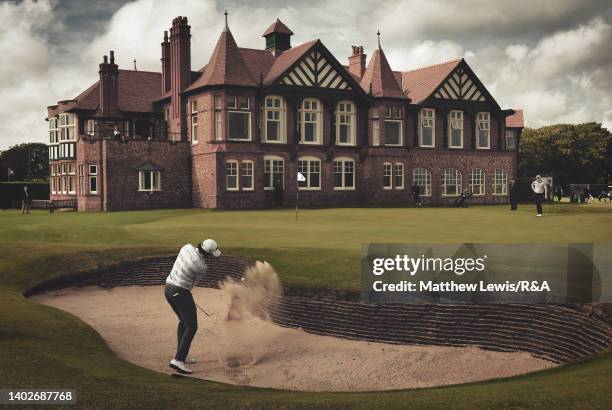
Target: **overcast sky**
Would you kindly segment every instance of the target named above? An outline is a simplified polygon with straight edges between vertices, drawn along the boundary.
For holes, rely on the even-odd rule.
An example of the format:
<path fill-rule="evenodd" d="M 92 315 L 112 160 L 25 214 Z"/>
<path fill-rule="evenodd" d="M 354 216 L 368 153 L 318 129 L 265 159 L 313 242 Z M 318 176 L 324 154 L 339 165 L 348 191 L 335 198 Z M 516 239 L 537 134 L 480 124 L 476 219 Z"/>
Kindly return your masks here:
<path fill-rule="evenodd" d="M 293 1 L 265 0 L 244 1 L 186 0 L 87 1 L 71 0 L 29 0 L 0 2 L 0 41 L 0 99 L 4 108 L 0 113 L 0 150 L 24 141 L 47 141 L 46 107 L 60 100 L 72 98 L 98 79 L 98 65 L 104 54 L 113 49 L 120 68 L 132 68 L 134 57 L 140 70 L 160 71 L 160 44 L 164 30 L 170 27 L 173 16 L 188 16 L 192 29 L 192 69 L 199 69 L 206 63 L 223 27 L 223 10 L 229 9 L 229 25 L 238 44 L 243 47 L 264 48 L 263 31 L 278 17 L 294 31 L 293 46 L 318 37 L 344 65 L 352 45 L 363 45 L 369 57 L 376 43 L 376 31 L 380 28 L 382 46 L 393 69 L 402 71 L 463 56 L 503 108 L 524 108 L 527 125 L 533 127 L 562 122 L 597 121 L 612 129 L 612 2 L 579 0 L 480 0 L 388 0 L 382 1 L 328 0 Z"/>

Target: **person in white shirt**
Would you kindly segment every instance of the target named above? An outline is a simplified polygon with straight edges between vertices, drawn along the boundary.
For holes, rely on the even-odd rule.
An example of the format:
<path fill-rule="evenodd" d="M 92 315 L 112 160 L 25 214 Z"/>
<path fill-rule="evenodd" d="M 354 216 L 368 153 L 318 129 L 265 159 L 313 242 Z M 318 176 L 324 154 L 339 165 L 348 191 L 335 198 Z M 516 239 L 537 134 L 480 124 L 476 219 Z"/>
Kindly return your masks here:
<path fill-rule="evenodd" d="M 186 244 L 182 247 L 166 280 L 165 295 L 166 299 L 179 319 L 177 334 L 177 349 L 175 357 L 170 361 L 169 366 L 178 372 L 184 374 L 191 374 L 192 372 L 185 364 L 190 347 L 197 330 L 197 315 L 196 306 L 191 291 L 207 270 L 206 260 L 212 258 L 219 257 L 221 253 L 215 240 L 211 239 L 206 239 L 196 247 L 190 244 Z"/>
<path fill-rule="evenodd" d="M 536 197 L 536 208 L 537 212 L 536 216 L 541 218 L 542 214 L 542 204 L 543 200 L 547 197 L 547 182 L 543 181 L 541 176 L 537 175 L 535 180 L 532 182 L 531 187 Z"/>

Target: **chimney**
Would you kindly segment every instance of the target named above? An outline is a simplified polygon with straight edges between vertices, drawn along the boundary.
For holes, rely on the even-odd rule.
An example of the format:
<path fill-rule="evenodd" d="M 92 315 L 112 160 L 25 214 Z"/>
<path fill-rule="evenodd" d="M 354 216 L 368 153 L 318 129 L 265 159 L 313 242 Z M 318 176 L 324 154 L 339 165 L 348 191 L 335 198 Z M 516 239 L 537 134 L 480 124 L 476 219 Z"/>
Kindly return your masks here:
<path fill-rule="evenodd" d="M 349 72 L 356 76 L 360 79 L 362 78 L 366 68 L 366 56 L 363 51 L 363 46 L 352 46 L 352 56 L 348 57 L 349 63 Z"/>
<path fill-rule="evenodd" d="M 186 119 L 184 114 L 185 108 L 180 93 L 186 89 L 191 82 L 190 28 L 186 17 L 179 16 L 173 19 L 172 26 L 170 30 L 170 85 L 172 92 L 170 131 L 174 133 L 180 133 L 181 138 L 186 138 Z"/>
<path fill-rule="evenodd" d="M 100 85 L 100 94 L 99 110 L 102 117 L 112 117 L 118 115 L 118 67 L 115 63 L 114 58 L 114 51 L 110 51 L 110 64 L 106 55 L 103 58 L 103 62 L 99 65 Z"/>
<path fill-rule="evenodd" d="M 170 90 L 171 86 L 171 78 L 170 73 L 171 69 L 170 56 L 170 44 L 168 40 L 168 32 L 164 30 L 164 36 L 163 41 L 161 44 L 162 53 L 161 57 L 162 69 L 162 89 L 164 94 Z"/>

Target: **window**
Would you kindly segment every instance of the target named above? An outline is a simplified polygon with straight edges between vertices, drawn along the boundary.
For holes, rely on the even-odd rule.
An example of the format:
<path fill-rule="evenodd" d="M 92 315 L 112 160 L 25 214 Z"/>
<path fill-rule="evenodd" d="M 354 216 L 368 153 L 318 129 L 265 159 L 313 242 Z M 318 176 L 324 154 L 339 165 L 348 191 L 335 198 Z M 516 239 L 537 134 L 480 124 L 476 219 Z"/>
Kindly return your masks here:
<path fill-rule="evenodd" d="M 311 99 L 304 99 L 301 106 L 299 116 L 300 123 L 299 127 L 300 133 L 300 142 L 306 144 L 321 144 L 322 142 L 321 138 L 322 130 L 322 115 L 321 104 L 319 100 L 309 98 Z"/>
<path fill-rule="evenodd" d="M 492 184 L 493 195 L 507 195 L 507 176 L 506 172 L 502 169 L 495 169 L 493 176 L 493 186 Z"/>
<path fill-rule="evenodd" d="M 191 104 L 191 134 L 192 144 L 197 144 L 198 140 L 198 113 L 197 100 L 192 100 L 190 106 Z"/>
<path fill-rule="evenodd" d="M 55 144 L 59 143 L 59 136 L 58 119 L 54 117 L 50 117 L 52 118 L 49 118 L 49 140 L 50 144 Z"/>
<path fill-rule="evenodd" d="M 235 141 L 245 141 L 251 139 L 251 113 L 249 110 L 249 101 L 248 97 L 243 97 L 229 96 L 227 101 L 228 115 L 228 139 Z"/>
<path fill-rule="evenodd" d="M 351 190 L 355 188 L 354 180 L 355 164 L 354 160 L 349 158 L 338 158 L 334 160 L 334 190 Z"/>
<path fill-rule="evenodd" d="M 304 182 L 298 180 L 298 188 L 301 190 L 320 190 L 320 181 L 321 173 L 320 160 L 316 158 L 312 157 L 303 157 L 298 160 L 298 172 L 302 174 L 305 178 Z"/>
<path fill-rule="evenodd" d="M 394 166 L 394 179 L 393 184 L 395 189 L 403 189 L 404 187 L 404 167 L 403 163 L 395 163 Z"/>
<path fill-rule="evenodd" d="M 84 123 L 84 133 L 89 136 L 95 136 L 95 120 L 93 119 L 86 119 Z"/>
<path fill-rule="evenodd" d="M 449 169 L 445 169 L 442 175 L 442 196 L 455 196 L 461 194 L 462 180 L 462 175 L 457 169 L 451 168 Z"/>
<path fill-rule="evenodd" d="M 76 141 L 76 117 L 74 114 L 66 113 L 61 113 L 59 116 L 60 141 Z"/>
<path fill-rule="evenodd" d="M 372 124 L 372 133 L 373 137 L 372 139 L 372 143 L 375 147 L 380 145 L 380 131 L 379 112 L 378 107 L 375 107 L 371 109 Z"/>
<path fill-rule="evenodd" d="M 420 140 L 419 145 L 422 147 L 435 147 L 435 110 L 433 109 L 425 108 L 421 110 L 420 115 L 419 132 Z"/>
<path fill-rule="evenodd" d="M 512 150 L 516 149 L 516 132 L 513 130 L 506 130 L 506 147 L 508 150 Z"/>
<path fill-rule="evenodd" d="M 431 175 L 430 171 L 424 168 L 415 168 L 413 171 L 413 185 L 419 186 L 420 190 L 420 196 L 431 196 Z"/>
<path fill-rule="evenodd" d="M 284 162 L 283 158 L 276 156 L 264 156 L 264 190 L 273 190 L 276 184 L 281 185 L 279 186 L 284 187 Z"/>
<path fill-rule="evenodd" d="M 214 95 L 214 116 L 215 138 L 216 141 L 222 141 L 222 103 L 220 95 Z"/>
<path fill-rule="evenodd" d="M 470 172 L 469 179 L 469 189 L 471 193 L 476 196 L 480 196 L 485 195 L 485 172 L 481 169 L 475 169 Z"/>
<path fill-rule="evenodd" d="M 480 112 L 477 116 L 477 149 L 490 149 L 490 116 L 488 112 Z"/>
<path fill-rule="evenodd" d="M 157 191 L 161 191 L 161 171 L 139 171 L 139 191 L 145 191 L 150 192 Z M 97 193 L 97 186 L 96 191 Z"/>
<path fill-rule="evenodd" d="M 284 99 L 279 96 L 267 96 L 265 99 L 264 120 L 265 118 L 264 127 L 264 142 L 276 142 L 281 143 L 286 142 L 285 109 Z"/>
<path fill-rule="evenodd" d="M 84 167 L 81 163 L 81 165 L 78 165 L 78 193 L 81 195 L 85 194 L 85 186 L 84 171 Z"/>
<path fill-rule="evenodd" d="M 89 165 L 89 193 L 92 194 L 96 194 L 98 193 L 97 174 L 97 165 Z M 158 179 L 159 181 L 159 176 Z"/>
<path fill-rule="evenodd" d="M 242 161 L 241 165 L 240 178 L 240 182 L 242 190 L 253 190 L 254 188 L 253 174 L 253 169 L 254 165 L 253 161 L 247 160 L 249 161 Z"/>
<path fill-rule="evenodd" d="M 342 101 L 337 104 L 336 117 L 336 133 L 337 139 L 336 143 L 339 145 L 355 145 L 355 106 L 352 102 L 346 101 Z"/>
<path fill-rule="evenodd" d="M 383 166 L 383 188 L 386 189 L 392 189 L 392 164 L 390 163 L 384 163 Z"/>
<path fill-rule="evenodd" d="M 403 145 L 402 130 L 402 111 L 400 106 L 387 106 L 385 113 L 385 145 L 392 146 L 399 146 Z"/>
<path fill-rule="evenodd" d="M 458 110 L 453 110 L 449 112 L 448 124 L 448 128 L 449 148 L 463 148 L 463 112 Z"/>
<path fill-rule="evenodd" d="M 228 191 L 237 190 L 239 189 L 238 182 L 238 162 L 234 160 L 228 160 L 226 164 L 226 188 Z"/>

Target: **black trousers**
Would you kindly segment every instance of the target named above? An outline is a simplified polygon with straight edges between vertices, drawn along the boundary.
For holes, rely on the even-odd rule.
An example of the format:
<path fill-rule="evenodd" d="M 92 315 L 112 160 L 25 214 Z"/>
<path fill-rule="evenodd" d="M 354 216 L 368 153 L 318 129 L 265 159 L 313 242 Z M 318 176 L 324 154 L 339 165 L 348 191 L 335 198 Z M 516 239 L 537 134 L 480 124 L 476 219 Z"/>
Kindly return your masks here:
<path fill-rule="evenodd" d="M 542 214 L 542 203 L 544 198 L 544 194 L 542 193 L 537 193 L 535 194 L 536 198 L 536 204 L 537 214 Z"/>
<path fill-rule="evenodd" d="M 175 357 L 176 360 L 184 362 L 189 352 L 190 347 L 197 330 L 197 315 L 195 303 L 192 295 L 189 290 L 171 285 L 166 285 L 165 292 L 166 299 L 179 319 L 177 331 L 177 351 Z"/>

